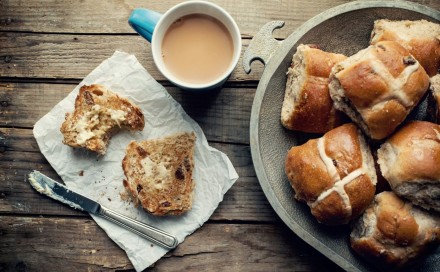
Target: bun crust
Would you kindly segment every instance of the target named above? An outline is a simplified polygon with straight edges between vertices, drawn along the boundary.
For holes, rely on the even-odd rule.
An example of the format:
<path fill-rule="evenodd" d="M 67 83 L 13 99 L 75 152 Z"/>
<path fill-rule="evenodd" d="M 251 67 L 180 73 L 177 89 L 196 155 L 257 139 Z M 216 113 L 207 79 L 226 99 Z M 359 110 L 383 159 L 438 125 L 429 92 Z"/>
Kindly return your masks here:
<path fill-rule="evenodd" d="M 429 111 L 430 109 L 431 120 L 439 124 L 440 120 L 440 74 L 437 75 L 430 78 L 430 92 L 429 101 L 430 105 Z"/>
<path fill-rule="evenodd" d="M 427 90 L 429 85 L 429 78 L 424 70 L 405 48 L 392 41 L 384 41 L 368 47 L 334 66 L 330 78 L 329 91 L 337 109 L 344 111 L 370 138 L 377 140 L 383 139 L 392 133 L 404 120 L 412 109 L 416 106 Z"/>
<path fill-rule="evenodd" d="M 159 139 L 155 139 L 138 142 L 133 141 L 127 146 L 126 155 L 122 162 L 122 166 L 126 179 L 123 184 L 131 193 L 136 202 L 140 202 L 144 210 L 154 215 L 179 215 L 191 209 L 192 205 L 192 195 L 194 187 L 194 182 L 192 177 L 194 166 L 194 152 L 196 137 L 194 133 L 184 132 Z"/>
<path fill-rule="evenodd" d="M 432 209 L 440 212 L 440 125 L 423 121 L 414 121 L 407 124 L 398 131 L 385 142 L 381 146 L 378 151 L 378 161 L 382 174 L 389 183 L 394 192 L 400 196 L 410 200 L 415 204 L 419 205 L 427 209 Z"/>
<path fill-rule="evenodd" d="M 324 133 L 342 124 L 344 118 L 344 114 L 334 108 L 333 103 L 329 95 L 328 90 L 329 74 L 334 64 L 347 58 L 343 55 L 326 52 L 308 45 L 300 44 L 292 60 L 292 64 L 287 73 L 287 80 L 284 100 L 281 112 L 281 124 L 288 129 L 312 133 Z"/>
<path fill-rule="evenodd" d="M 405 202 L 392 192 L 383 192 L 375 196 L 374 201 L 361 217 L 355 222 L 350 236 L 351 246 L 356 252 L 386 272 L 390 269 L 399 268 L 414 260 L 429 249 L 438 245 L 440 241 L 440 218 L 436 215 L 431 215 L 407 202 Z"/>
<path fill-rule="evenodd" d="M 397 21 L 392 21 L 384 19 L 375 21 L 373 30 L 371 36 L 370 44 L 376 44 L 381 41 L 395 41 L 402 45 L 417 59 L 427 72 L 429 76 L 433 76 L 437 74 L 440 67 L 440 25 L 425 20 L 411 21 L 407 20 Z"/>
<path fill-rule="evenodd" d="M 290 149 L 287 155 L 285 169 L 288 178 L 295 193 L 295 199 L 308 203 L 312 213 L 319 222 L 329 225 L 338 225 L 347 223 L 361 214 L 370 203 L 374 196 L 376 180 L 376 174 L 371 153 L 363 137 L 354 124 L 349 123 L 327 132 L 322 138 L 310 140 L 301 146 L 295 146 Z"/>
<path fill-rule="evenodd" d="M 85 85 L 81 87 L 75 101 L 75 108 L 73 113 L 67 113 L 60 130 L 64 137 L 63 143 L 73 147 L 82 147 L 100 154 L 105 154 L 107 146 L 113 133 L 121 128 L 142 131 L 145 125 L 144 116 L 142 112 L 136 105 L 125 98 L 119 96 L 101 85 L 94 84 L 89 86 Z"/>

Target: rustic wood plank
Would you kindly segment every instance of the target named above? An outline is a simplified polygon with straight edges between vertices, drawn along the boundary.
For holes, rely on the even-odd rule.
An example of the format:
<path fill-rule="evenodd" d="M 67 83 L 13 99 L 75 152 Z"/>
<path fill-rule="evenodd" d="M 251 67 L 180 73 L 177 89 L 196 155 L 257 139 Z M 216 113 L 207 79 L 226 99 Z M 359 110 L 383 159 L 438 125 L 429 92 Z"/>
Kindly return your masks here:
<path fill-rule="evenodd" d="M 163 13 L 181 0 L 152 1 L 146 2 L 141 0 L 121 1 L 115 0 L 111 1 L 99 2 L 88 0 L 73 4 L 66 1 L 51 0 L 42 2 L 37 0 L 21 2 L 7 0 L 0 2 L 0 7 L 3 11 L 0 15 L 0 30 L 15 31 L 46 32 L 93 33 L 135 33 L 128 24 L 127 20 L 132 10 L 138 7 L 148 8 Z M 243 36 L 253 36 L 266 21 L 277 20 L 285 20 L 288 27 L 278 32 L 278 37 L 285 37 L 294 29 L 306 20 L 329 8 L 348 2 L 348 0 L 341 0 L 333 1 L 327 0 L 321 1 L 317 0 L 309 1 L 305 0 L 295 1 L 281 1 L 269 4 L 263 1 L 235 1 L 231 0 L 214 2 L 222 6 L 235 18 Z"/>
<path fill-rule="evenodd" d="M 93 271 L 109 271 L 117 269 L 128 269 L 133 267 L 124 253 L 112 240 L 107 237 L 103 230 L 99 228 L 92 219 L 67 219 L 0 216 L 0 271 L 85 271 L 89 269 Z"/>
<path fill-rule="evenodd" d="M 214 270 L 235 271 L 342 271 L 338 267 L 304 242 L 283 225 L 265 225 L 205 224 L 175 249 L 166 255 L 147 271 L 199 271 Z M 0 216 L 0 266 L 0 270 L 41 271 L 112 271 L 122 269 L 130 269 L 131 265 L 122 250 L 108 238 L 104 232 L 90 219 L 41 218 Z"/>
<path fill-rule="evenodd" d="M 139 61 L 156 80 L 165 80 L 154 64 L 151 54 L 151 45 L 139 36 L 115 35 L 69 35 L 16 33 L 0 32 L 0 76 L 6 77 L 49 78 L 53 78 L 82 79 L 94 69 L 103 61 L 111 56 L 117 50 L 133 54 L 137 57 Z M 264 66 L 256 62 L 252 67 L 253 71 L 249 76 L 243 71 L 241 58 L 239 63 L 231 75 L 230 81 L 242 81 L 257 80 L 261 77 Z M 243 53 L 249 44 L 249 40 L 243 40 Z"/>
<path fill-rule="evenodd" d="M 60 181 L 59 177 L 41 154 L 30 129 L 10 129 L 0 128 L 0 213 L 17 214 L 87 216 L 86 213 L 79 212 L 40 194 L 33 190 L 26 180 L 26 175 L 34 168 Z M 279 220 L 263 193 L 255 174 L 251 159 L 249 146 L 217 143 L 211 143 L 212 146 L 227 154 L 240 177 L 231 189 L 226 194 L 223 201 L 212 216 L 211 220 L 256 221 L 273 222 Z"/>
<path fill-rule="evenodd" d="M 7 0 L 0 2 L 0 25 L 0 31 L 56 32 L 83 33 L 136 33 L 127 25 L 127 20 L 133 8 L 141 7 L 155 10 L 162 13 L 181 1 L 177 0 L 153 1 L 146 2 L 141 0 L 119 1 L 115 0 L 109 1 L 100 1 L 86 0 L 73 4 L 68 1 L 47 0 L 43 2 L 38 0 L 19 2 L 12 0 Z M 251 0 L 239 1 L 228 0 L 222 1 L 213 1 L 222 6 L 234 17 L 241 31 L 243 37 L 252 37 L 267 21 L 278 20 L 286 21 L 286 27 L 276 32 L 275 37 L 284 38 L 305 21 L 325 10 L 351 1 L 349 0 L 313 0 L 277 1 L 269 4 L 265 1 L 255 1 Z M 413 2 L 420 3 L 435 9 L 440 9 L 440 2 L 436 0 L 412 0 Z"/>
<path fill-rule="evenodd" d="M 255 89 L 249 88 L 223 88 L 220 92 L 203 95 L 191 94 L 174 87 L 167 87 L 168 92 L 179 102 L 187 113 L 200 125 L 209 141 L 238 143 L 243 144 L 249 144 L 249 126 L 251 110 Z M 0 127 L 4 126 L 13 127 L 26 127 L 31 128 L 37 121 L 54 107 L 57 103 L 63 99 L 74 89 L 75 85 L 67 84 L 46 84 L 24 83 L 0 83 Z"/>

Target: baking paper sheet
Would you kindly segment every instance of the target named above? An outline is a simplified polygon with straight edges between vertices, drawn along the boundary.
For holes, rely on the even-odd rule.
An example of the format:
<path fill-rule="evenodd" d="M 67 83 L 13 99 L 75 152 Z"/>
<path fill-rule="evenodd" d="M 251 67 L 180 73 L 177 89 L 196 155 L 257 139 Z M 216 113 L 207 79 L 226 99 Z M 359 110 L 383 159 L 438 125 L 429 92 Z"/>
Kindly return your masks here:
<path fill-rule="evenodd" d="M 109 208 L 135 219 L 154 226 L 176 236 L 180 244 L 189 235 L 206 222 L 222 200 L 224 195 L 237 179 L 238 175 L 227 156 L 209 145 L 201 129 L 196 122 L 187 115 L 182 108 L 167 92 L 164 87 L 154 80 L 133 55 L 116 51 L 112 57 L 104 61 L 81 82 L 71 93 L 35 124 L 33 132 L 42 153 L 63 180 L 68 187 L 92 199 Z M 124 178 L 121 162 L 125 154 L 125 148 L 130 141 L 163 137 L 181 131 L 194 131 L 197 136 L 195 152 L 195 166 L 193 177 L 196 183 L 192 210 L 181 216 L 155 217 L 144 212 L 141 207 L 135 207 L 134 203 L 122 200 L 120 193 L 125 191 L 122 182 Z M 62 143 L 63 137 L 59 129 L 64 119 L 65 113 L 73 111 L 75 99 L 81 85 L 101 84 L 136 103 L 142 110 L 145 117 L 145 129 L 141 132 L 122 131 L 112 137 L 105 156 L 99 156 L 81 149 L 74 149 Z M 168 250 L 153 244 L 147 240 L 104 219 L 91 215 L 97 224 L 124 250 L 137 271 L 141 271 L 161 258 Z"/>

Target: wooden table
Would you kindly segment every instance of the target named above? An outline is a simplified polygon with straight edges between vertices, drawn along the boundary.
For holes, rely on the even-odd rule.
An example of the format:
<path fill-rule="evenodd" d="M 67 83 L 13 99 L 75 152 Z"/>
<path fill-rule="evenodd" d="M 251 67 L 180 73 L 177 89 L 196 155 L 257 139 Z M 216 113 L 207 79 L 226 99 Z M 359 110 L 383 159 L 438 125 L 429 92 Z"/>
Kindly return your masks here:
<path fill-rule="evenodd" d="M 147 270 L 182 270 L 263 271 L 298 270 L 305 271 L 339 271 L 338 267 L 295 235 L 277 216 L 269 204 L 259 185 L 251 159 L 249 141 L 249 124 L 252 102 L 263 68 L 262 64 L 254 63 L 251 75 L 245 74 L 240 63 L 221 92 L 207 95 L 188 94 L 168 83 L 153 65 L 150 46 L 127 25 L 127 18 L 134 7 L 143 7 L 163 12 L 180 1 L 160 1 L 120 0 L 104 1 L 84 0 L 80 1 L 52 0 L 43 1 L 31 0 L 26 1 L 0 0 L 0 271 L 132 271 L 133 267 L 122 250 L 100 229 L 87 213 L 79 212 L 35 192 L 26 181 L 26 175 L 35 168 L 57 179 L 56 174 L 40 152 L 32 133 L 33 124 L 61 100 L 93 69 L 117 49 L 136 55 L 152 76 L 166 87 L 169 92 L 200 125 L 211 145 L 229 156 L 240 177 L 207 223 L 172 251 Z M 214 2 L 222 6 L 232 14 L 241 29 L 244 51 L 255 33 L 269 20 L 283 20 L 287 25 L 273 34 L 282 40 L 308 19 L 327 9 L 350 1 L 344 0 L 241 1 L 219 0 Z M 440 9 L 440 0 L 418 0 L 418 2 L 436 9 Z"/>

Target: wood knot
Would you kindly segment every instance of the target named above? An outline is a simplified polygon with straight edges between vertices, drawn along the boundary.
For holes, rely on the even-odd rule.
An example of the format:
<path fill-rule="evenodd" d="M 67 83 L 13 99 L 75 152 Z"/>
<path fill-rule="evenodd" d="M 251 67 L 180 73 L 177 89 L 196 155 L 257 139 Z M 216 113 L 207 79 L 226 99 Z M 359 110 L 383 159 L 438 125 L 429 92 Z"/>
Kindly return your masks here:
<path fill-rule="evenodd" d="M 27 271 L 27 265 L 23 262 L 19 262 L 17 263 L 15 268 L 17 272 L 23 272 Z"/>
<path fill-rule="evenodd" d="M 2 199 L 6 198 L 6 193 L 4 192 L 0 192 L 0 199 Z"/>
<path fill-rule="evenodd" d="M 0 106 L 3 107 L 8 107 L 10 105 L 8 101 L 0 101 Z"/>

